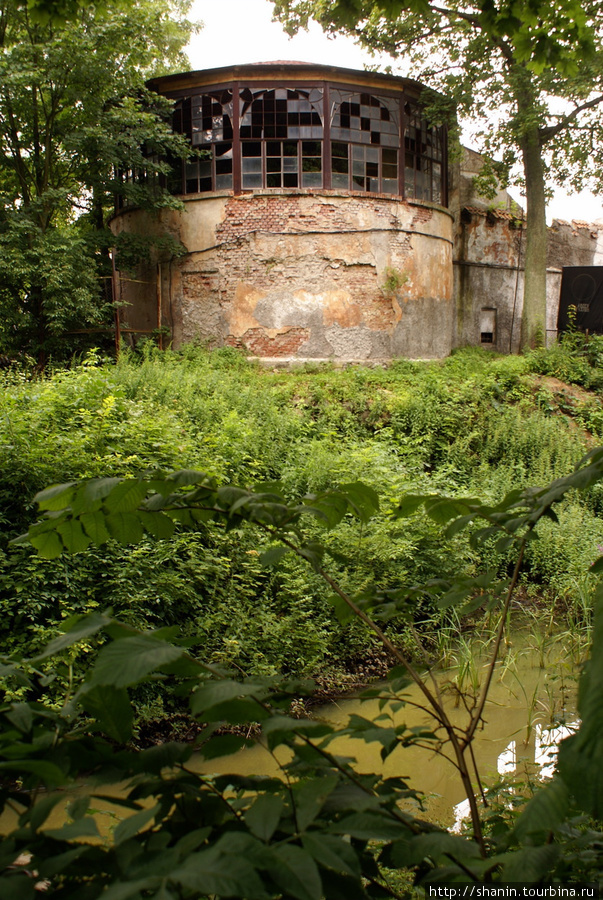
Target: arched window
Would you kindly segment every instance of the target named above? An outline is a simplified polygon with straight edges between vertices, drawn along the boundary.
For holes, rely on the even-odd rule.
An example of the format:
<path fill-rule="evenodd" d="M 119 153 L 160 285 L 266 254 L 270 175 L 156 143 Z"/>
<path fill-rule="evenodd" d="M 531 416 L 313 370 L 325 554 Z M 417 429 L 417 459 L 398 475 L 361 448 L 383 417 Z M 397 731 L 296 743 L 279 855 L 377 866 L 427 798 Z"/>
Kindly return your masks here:
<path fill-rule="evenodd" d="M 331 90 L 331 125 L 332 187 L 351 190 L 399 194 L 399 156 L 400 142 L 399 103 L 394 99 L 341 90 Z"/>
<path fill-rule="evenodd" d="M 260 89 L 242 88 L 240 94 L 241 185 L 243 190 L 257 188 L 297 188 L 322 187 L 323 91 L 319 88 L 299 88 L 293 89 Z"/>

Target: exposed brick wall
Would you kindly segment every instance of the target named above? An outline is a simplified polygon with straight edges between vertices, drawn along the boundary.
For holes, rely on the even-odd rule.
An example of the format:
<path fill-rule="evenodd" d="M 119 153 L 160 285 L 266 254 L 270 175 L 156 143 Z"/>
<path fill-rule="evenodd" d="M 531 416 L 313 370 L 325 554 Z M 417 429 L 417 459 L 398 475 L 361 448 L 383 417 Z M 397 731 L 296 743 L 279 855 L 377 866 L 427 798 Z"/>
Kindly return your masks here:
<path fill-rule="evenodd" d="M 449 348 L 449 306 L 451 277 L 444 277 L 450 262 L 450 220 L 445 214 L 385 195 L 297 192 L 263 192 L 210 199 L 203 217 L 203 205 L 189 208 L 187 244 L 199 247 L 178 263 L 182 291 L 175 294 L 174 318 L 181 330 L 177 341 L 192 340 L 197 336 L 233 346 L 259 357 L 355 358 L 383 358 L 398 352 L 415 352 L 419 356 L 445 355 Z M 398 287 L 392 292 L 387 286 L 389 268 L 400 275 Z"/>
<path fill-rule="evenodd" d="M 308 339 L 310 332 L 308 328 L 292 327 L 283 333 L 272 336 L 268 335 L 262 328 L 249 329 L 239 338 L 229 335 L 226 341 L 226 345 L 245 350 L 255 356 L 262 357 L 288 357 L 295 356 L 301 345 Z"/>
<path fill-rule="evenodd" d="M 324 232 L 343 233 L 356 230 L 358 221 L 364 219 L 369 212 L 377 217 L 384 228 L 395 228 L 398 223 L 395 213 L 396 204 L 400 202 L 384 195 L 359 198 L 350 192 L 349 196 L 337 196 L 337 202 L 329 203 L 328 197 L 322 196 L 321 200 L 304 195 L 251 196 L 247 195 L 231 197 L 227 202 L 223 223 L 217 228 L 216 237 L 218 241 L 231 241 L 254 232 L 281 232 L 300 233 Z M 419 208 L 413 221 L 424 222 L 431 220 L 433 210 Z"/>

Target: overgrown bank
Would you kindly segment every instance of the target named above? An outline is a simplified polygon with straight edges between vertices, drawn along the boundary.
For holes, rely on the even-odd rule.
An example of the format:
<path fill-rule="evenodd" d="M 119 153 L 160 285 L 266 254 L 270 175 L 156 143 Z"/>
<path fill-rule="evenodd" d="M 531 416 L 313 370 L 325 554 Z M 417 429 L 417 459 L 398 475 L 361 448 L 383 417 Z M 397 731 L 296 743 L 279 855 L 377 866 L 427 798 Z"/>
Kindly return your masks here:
<path fill-rule="evenodd" d="M 343 587 L 353 591 L 372 583 L 383 588 L 399 587 L 495 564 L 504 572 L 507 562 L 491 548 L 473 550 L 463 536 L 443 541 L 440 530 L 426 515 L 403 520 L 390 516 L 404 491 L 437 492 L 496 500 L 512 487 L 548 481 L 567 472 L 603 431 L 599 393 L 603 372 L 591 343 L 587 353 L 574 345 L 519 358 L 464 350 L 442 363 L 395 362 L 387 369 L 266 371 L 230 351 L 169 353 L 125 357 L 116 365 L 90 357 L 79 366 L 34 379 L 22 373 L 6 373 L 0 402 L 3 538 L 1 551 L 2 643 L 5 650 L 40 648 L 69 615 L 111 607 L 120 618 L 142 628 L 176 625 L 193 640 L 193 652 L 214 663 L 231 663 L 247 674 L 338 672 L 364 655 L 371 642 L 358 622 L 339 623 L 327 587 L 300 562 L 286 557 L 275 570 L 262 567 L 260 555 L 271 543 L 246 529 L 227 530 L 211 522 L 193 534 L 181 529 L 171 540 L 141 540 L 129 548 L 115 542 L 56 560 L 45 560 L 7 543 L 32 520 L 32 494 L 49 484 L 85 477 L 136 474 L 149 469 L 199 468 L 223 482 L 247 485 L 278 481 L 289 498 L 362 479 L 380 494 L 381 512 L 365 534 L 361 525 L 346 519 L 325 539 L 336 554 L 329 564 Z M 562 505 L 560 526 L 529 546 L 522 573 L 526 594 L 543 592 L 571 607 L 587 607 L 591 587 L 586 569 L 598 554 L 601 494 L 598 487 L 585 498 L 572 498 Z M 441 618 L 428 593 L 417 599 L 411 616 L 422 628 L 436 627 Z M 149 690 L 138 705 L 146 718 L 162 718 L 170 695 Z M 396 617 L 387 624 L 396 641 L 405 642 L 405 623 Z M 564 387 L 566 379 L 579 384 L 581 389 Z"/>

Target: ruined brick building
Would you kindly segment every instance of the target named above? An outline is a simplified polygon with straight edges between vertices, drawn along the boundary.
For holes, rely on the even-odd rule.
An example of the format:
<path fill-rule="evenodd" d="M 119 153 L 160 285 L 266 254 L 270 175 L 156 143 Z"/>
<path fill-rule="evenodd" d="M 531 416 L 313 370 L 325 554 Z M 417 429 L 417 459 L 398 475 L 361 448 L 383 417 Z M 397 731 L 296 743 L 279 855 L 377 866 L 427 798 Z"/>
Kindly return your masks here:
<path fill-rule="evenodd" d="M 471 182 L 477 154 L 466 153 L 462 165 L 448 165 L 446 129 L 430 126 L 421 109 L 421 85 L 406 78 L 302 63 L 279 62 L 231 67 L 162 77 L 151 82 L 153 88 L 174 101 L 174 128 L 187 135 L 200 156 L 176 170 L 172 190 L 183 200 L 184 210 L 163 210 L 155 219 L 137 209 L 122 209 L 112 221 L 114 232 L 169 233 L 188 250 L 180 258 L 158 258 L 133 277 L 123 272 L 116 278 L 122 321 L 136 331 L 166 330 L 174 347 L 193 340 L 242 348 L 251 355 L 266 358 L 360 360 L 445 357 L 456 345 L 481 343 L 505 352 L 516 347 L 521 313 L 523 225 L 506 201 L 488 210 L 472 197 Z M 555 332 L 561 265 L 593 265 L 599 250 L 598 232 L 569 237 L 560 225 L 550 243 L 550 332 Z"/>

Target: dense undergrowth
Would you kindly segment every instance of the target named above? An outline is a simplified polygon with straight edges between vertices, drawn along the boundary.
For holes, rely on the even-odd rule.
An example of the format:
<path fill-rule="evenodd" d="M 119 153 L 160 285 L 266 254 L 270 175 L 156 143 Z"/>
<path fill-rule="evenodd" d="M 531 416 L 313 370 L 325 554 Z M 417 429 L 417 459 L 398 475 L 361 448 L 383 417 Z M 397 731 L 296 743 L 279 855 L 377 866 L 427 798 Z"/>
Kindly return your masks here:
<path fill-rule="evenodd" d="M 137 628 L 177 625 L 207 661 L 232 663 L 247 674 L 326 674 L 353 667 L 367 652 L 371 642 L 358 622 L 339 624 L 325 585 L 297 560 L 286 558 L 276 570 L 261 567 L 262 537 L 245 529 L 227 531 L 211 522 L 199 532 L 178 532 L 173 540 L 141 541 L 130 548 L 115 543 L 51 561 L 8 543 L 33 520 L 33 493 L 52 483 L 97 476 L 138 474 L 149 469 L 199 468 L 223 482 L 251 485 L 278 481 L 285 496 L 293 497 L 360 480 L 374 487 L 381 497 L 381 512 L 365 535 L 361 525 L 345 520 L 327 538 L 340 557 L 333 570 L 345 589 L 372 583 L 385 588 L 414 584 L 495 563 L 504 572 L 508 562 L 489 549 L 471 550 L 465 537 L 443 541 L 440 531 L 426 515 L 400 521 L 387 515 L 404 491 L 436 492 L 496 500 L 513 487 L 544 483 L 571 470 L 577 459 L 603 435 L 601 351 L 595 338 L 587 344 L 574 338 L 554 348 L 520 357 L 500 357 L 476 350 L 460 351 L 441 363 L 398 361 L 385 368 L 306 366 L 294 371 L 271 371 L 249 362 L 234 351 L 190 347 L 181 352 L 124 354 L 117 364 L 90 356 L 78 365 L 36 377 L 22 370 L 5 373 L 0 394 L 0 493 L 3 534 L 0 553 L 1 642 L 5 652 L 24 647 L 32 654 L 54 635 L 59 624 L 73 614 L 108 608 Z M 603 539 L 599 516 L 602 492 L 595 490 L 588 497 L 565 500 L 559 525 L 528 547 L 522 573 L 526 596 L 547 596 L 569 608 L 584 609 L 591 587 L 586 571 Z M 162 718 L 170 694 L 149 691 L 138 704 L 144 718 Z M 440 615 L 424 593 L 416 603 L 414 619 L 423 629 L 437 628 Z M 405 642 L 405 624 L 394 619 L 388 626 L 397 641 Z M 74 661 L 86 659 L 81 646 Z"/>

